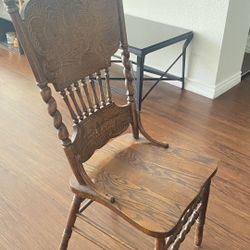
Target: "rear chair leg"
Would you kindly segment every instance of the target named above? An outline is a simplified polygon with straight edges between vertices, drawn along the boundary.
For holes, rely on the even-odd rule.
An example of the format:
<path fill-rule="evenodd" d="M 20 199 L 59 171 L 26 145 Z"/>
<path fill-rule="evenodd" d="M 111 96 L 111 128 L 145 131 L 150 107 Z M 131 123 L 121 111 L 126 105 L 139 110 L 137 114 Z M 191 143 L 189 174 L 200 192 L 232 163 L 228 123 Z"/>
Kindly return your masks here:
<path fill-rule="evenodd" d="M 63 233 L 62 240 L 60 245 L 59 250 L 66 250 L 68 246 L 68 243 L 72 233 L 72 227 L 74 226 L 76 219 L 76 215 L 78 212 L 81 204 L 83 200 L 83 199 L 75 195 L 74 194 L 73 200 L 72 202 L 70 211 L 67 222 L 66 227 Z"/>
<path fill-rule="evenodd" d="M 156 238 L 156 241 L 155 250 L 164 250 L 165 248 L 165 238 Z"/>
<path fill-rule="evenodd" d="M 199 216 L 197 220 L 197 225 L 195 235 L 195 242 L 194 242 L 197 247 L 201 246 L 202 241 L 203 237 L 204 225 L 205 225 L 206 215 L 207 208 L 209 196 L 210 188 L 211 181 L 210 180 L 204 188 L 203 194 L 201 202 L 202 202 L 202 207 Z"/>

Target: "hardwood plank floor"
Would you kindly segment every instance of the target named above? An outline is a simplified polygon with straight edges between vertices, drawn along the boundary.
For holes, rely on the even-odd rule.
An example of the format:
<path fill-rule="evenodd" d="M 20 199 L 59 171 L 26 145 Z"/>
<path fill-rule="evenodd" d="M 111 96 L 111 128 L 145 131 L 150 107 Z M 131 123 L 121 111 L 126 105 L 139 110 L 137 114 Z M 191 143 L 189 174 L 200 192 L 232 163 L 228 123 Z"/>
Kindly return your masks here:
<path fill-rule="evenodd" d="M 0 156 L 0 250 L 19 249 L 24 250 L 45 249 L 57 249 L 65 223 L 72 196 L 67 184 L 71 173 L 52 124 L 52 120 L 47 113 L 46 106 L 41 99 L 25 57 L 9 53 L 4 50 L 0 50 L 0 129 L 1 133 Z M 167 84 L 160 84 L 143 104 L 143 122 L 148 131 L 153 135 L 166 141 L 172 146 L 180 146 L 209 154 L 220 159 L 219 170 L 212 185 L 211 197 L 208 209 L 208 216 L 202 250 L 250 250 L 250 78 L 245 78 L 243 82 L 222 96 L 213 101 Z M 87 211 L 87 215 L 130 244 L 134 249 L 145 250 L 153 249 L 153 239 L 144 235 L 126 223 L 115 214 L 99 205 L 94 203 Z M 114 241 L 87 225 L 81 225 L 88 235 L 94 235 L 99 243 L 100 247 L 77 235 L 73 235 L 69 249 L 88 249 L 92 250 L 107 249 L 115 250 L 128 248 Z M 181 249 L 186 250 L 192 249 L 193 232 L 191 231 Z M 64 120 L 69 123 L 71 118 L 67 115 Z M 145 88 L 149 88 L 151 83 L 146 83 Z M 59 107 L 63 104 L 58 97 Z"/>

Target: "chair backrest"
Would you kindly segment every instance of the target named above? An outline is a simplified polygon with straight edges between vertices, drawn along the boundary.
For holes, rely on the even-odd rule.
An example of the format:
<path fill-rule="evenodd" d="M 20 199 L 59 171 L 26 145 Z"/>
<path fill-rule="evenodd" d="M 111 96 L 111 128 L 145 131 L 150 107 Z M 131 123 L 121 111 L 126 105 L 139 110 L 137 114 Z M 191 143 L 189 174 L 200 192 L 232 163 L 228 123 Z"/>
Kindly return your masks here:
<path fill-rule="evenodd" d="M 84 183 L 90 183 L 81 165 L 92 156 L 95 150 L 106 144 L 110 139 L 119 135 L 127 129 L 130 123 L 132 125 L 134 137 L 138 138 L 137 118 L 134 99 L 134 92 L 132 84 L 133 78 L 131 74 L 122 0 L 30 0 L 23 7 L 20 14 L 14 0 L 4 0 L 20 41 L 33 71 L 43 99 L 48 105 L 49 114 L 54 118 L 54 125 L 58 130 L 58 135 L 62 142 L 73 171 L 79 182 Z M 109 76 L 109 69 L 112 55 L 118 50 L 120 45 L 122 49 L 122 58 L 128 98 L 127 106 L 117 106 L 112 100 Z M 52 96 L 48 83 L 52 83 L 56 91 L 60 93 L 68 108 L 74 123 L 74 133 L 71 140 L 67 129 L 63 122 L 55 100 Z"/>

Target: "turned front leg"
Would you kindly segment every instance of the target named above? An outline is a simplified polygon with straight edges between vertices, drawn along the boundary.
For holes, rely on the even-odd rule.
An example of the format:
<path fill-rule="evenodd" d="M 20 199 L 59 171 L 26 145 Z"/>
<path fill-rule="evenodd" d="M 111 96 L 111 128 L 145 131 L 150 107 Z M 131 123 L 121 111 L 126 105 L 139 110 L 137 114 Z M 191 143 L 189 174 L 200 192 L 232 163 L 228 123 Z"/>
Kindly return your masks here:
<path fill-rule="evenodd" d="M 70 211 L 65 229 L 63 233 L 63 235 L 61 243 L 59 247 L 59 250 L 66 250 L 68 246 L 68 243 L 72 233 L 72 229 L 75 223 L 77 215 L 78 212 L 81 204 L 83 200 L 82 198 L 78 197 L 75 195 L 73 199 Z"/>

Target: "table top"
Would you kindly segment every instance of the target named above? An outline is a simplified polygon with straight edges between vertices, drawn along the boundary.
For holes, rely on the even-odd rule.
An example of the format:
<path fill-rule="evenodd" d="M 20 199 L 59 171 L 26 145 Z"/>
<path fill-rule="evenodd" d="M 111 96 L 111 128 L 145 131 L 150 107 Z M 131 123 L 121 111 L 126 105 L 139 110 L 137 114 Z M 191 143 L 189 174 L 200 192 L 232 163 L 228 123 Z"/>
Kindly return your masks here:
<path fill-rule="evenodd" d="M 141 50 L 147 49 L 153 46 L 169 41 L 169 45 L 177 42 L 183 40 L 189 36 L 192 35 L 192 31 L 174 26 L 160 23 L 145 19 L 128 15 L 125 15 L 126 26 L 129 46 L 130 47 Z"/>

